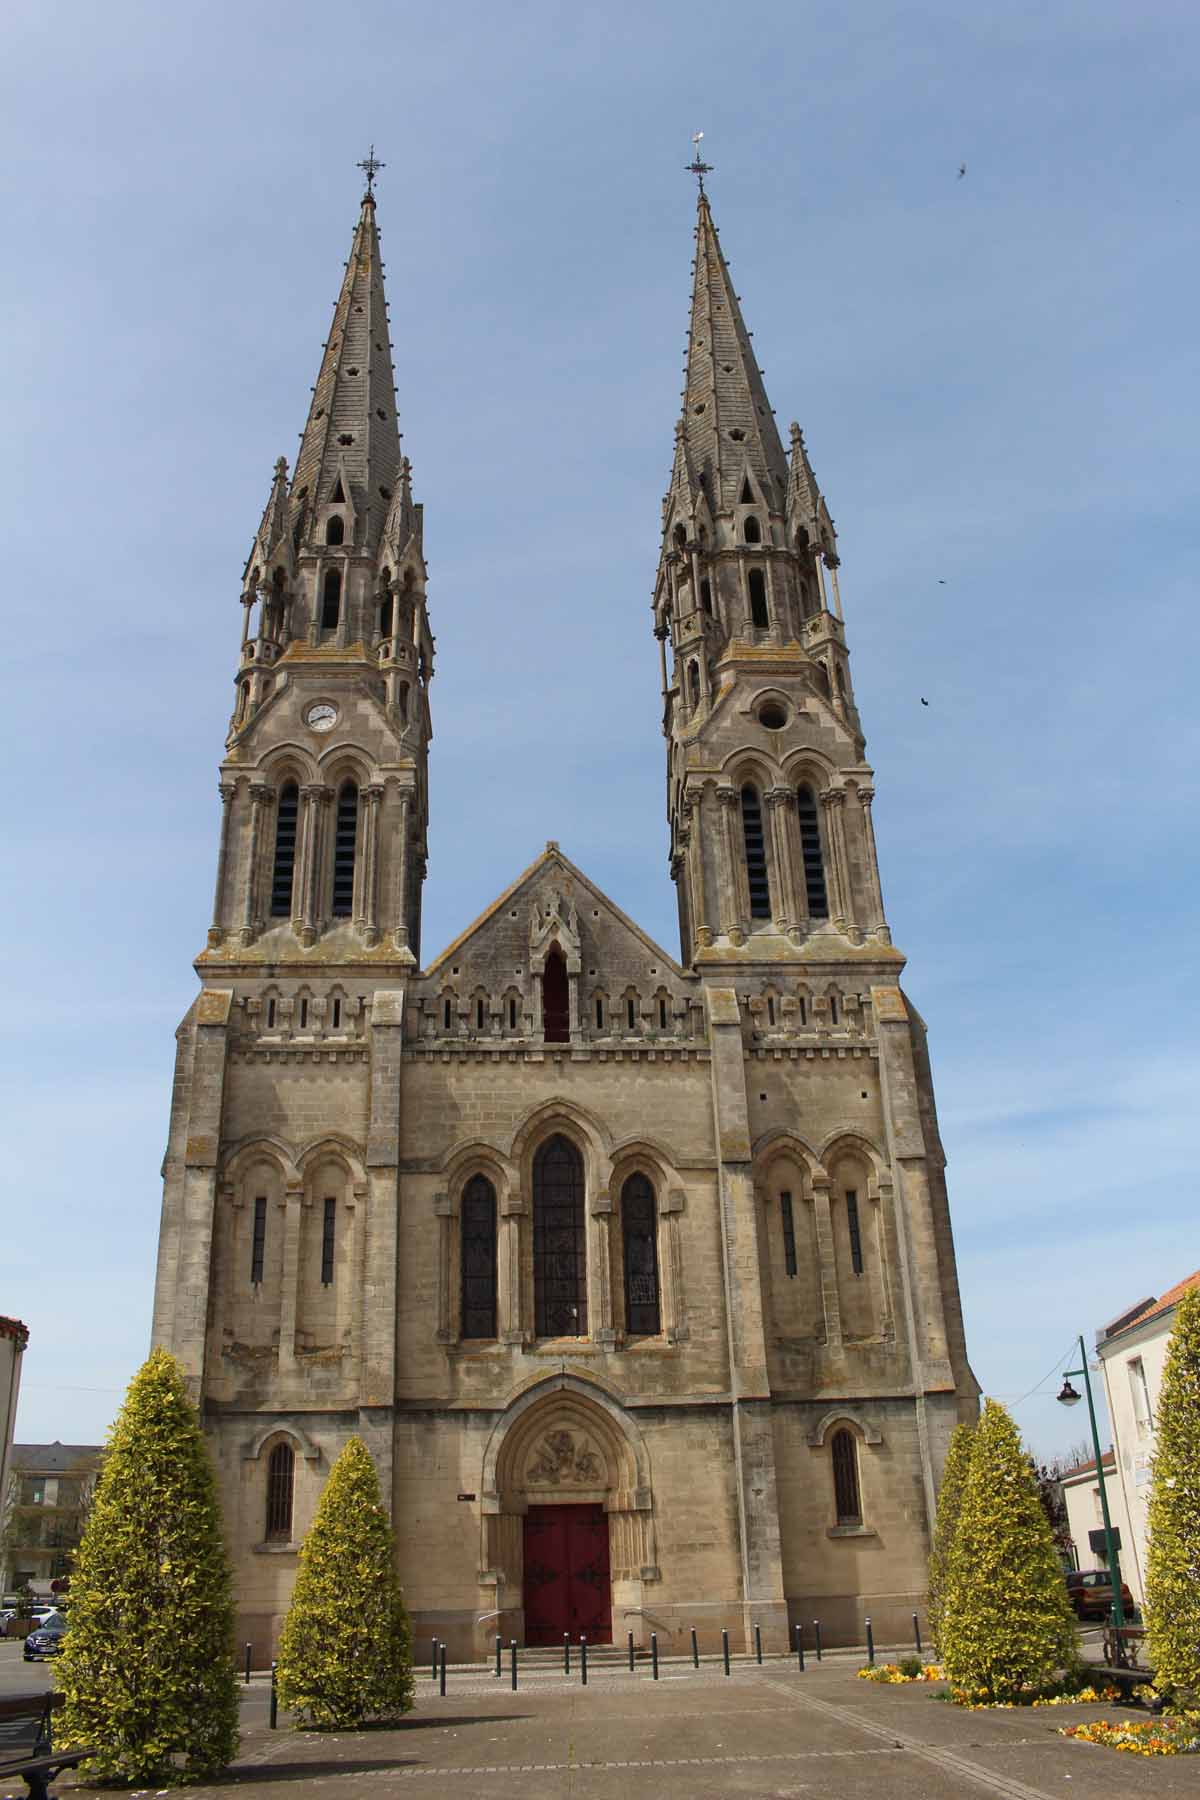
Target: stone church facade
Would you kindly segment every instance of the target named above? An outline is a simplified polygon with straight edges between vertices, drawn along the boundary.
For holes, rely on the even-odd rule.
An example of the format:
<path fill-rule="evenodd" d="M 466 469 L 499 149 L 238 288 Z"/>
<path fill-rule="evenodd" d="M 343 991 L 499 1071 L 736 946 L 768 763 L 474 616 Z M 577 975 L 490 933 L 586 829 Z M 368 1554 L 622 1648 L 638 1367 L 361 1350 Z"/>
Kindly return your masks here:
<path fill-rule="evenodd" d="M 920 1606 L 937 1476 L 952 1426 L 973 1409 L 925 1030 L 898 984 L 903 962 L 885 922 L 871 818 L 873 786 L 847 660 L 835 535 L 798 427 L 784 452 L 701 188 L 685 395 L 665 507 L 652 621 L 661 659 L 671 858 L 680 916 L 680 957 L 657 945 L 553 843 L 448 949 L 422 960 L 432 662 L 421 510 L 400 447 L 374 195 L 365 195 L 294 472 L 281 459 L 246 569 L 235 704 L 220 772 L 221 824 L 212 928 L 196 964 L 202 988 L 179 1028 L 152 1334 L 184 1362 L 221 1479 L 243 1637 L 264 1656 L 274 1642 L 323 1481 L 350 1433 L 369 1444 L 394 1518 L 400 1573 L 418 1637 L 441 1636 L 454 1658 L 483 1655 L 496 1633 L 528 1643 L 616 1637 L 681 1648 L 688 1630 L 783 1648 L 790 1625 L 819 1615 L 828 1641 L 900 1632 Z"/>

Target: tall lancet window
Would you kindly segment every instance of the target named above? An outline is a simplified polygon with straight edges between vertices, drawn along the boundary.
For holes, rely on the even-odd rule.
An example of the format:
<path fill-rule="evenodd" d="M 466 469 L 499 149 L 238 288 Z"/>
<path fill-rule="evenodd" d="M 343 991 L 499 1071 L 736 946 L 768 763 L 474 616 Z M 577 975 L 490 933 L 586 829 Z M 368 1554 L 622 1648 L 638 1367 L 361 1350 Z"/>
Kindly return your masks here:
<path fill-rule="evenodd" d="M 543 1038 L 548 1043 L 565 1043 L 570 1041 L 570 1012 L 568 976 L 565 959 L 560 948 L 554 944 L 547 955 L 543 975 Z"/>
<path fill-rule="evenodd" d="M 797 803 L 804 876 L 809 916 L 813 918 L 828 918 L 828 902 L 823 853 L 816 799 L 811 787 L 805 784 L 797 789 Z"/>
<path fill-rule="evenodd" d="M 752 625 L 755 630 L 765 630 L 769 628 L 770 622 L 766 588 L 765 575 L 761 569 L 755 568 L 749 571 L 747 576 Z"/>
<path fill-rule="evenodd" d="M 292 898 L 296 853 L 298 813 L 298 785 L 294 782 L 287 782 L 280 791 L 277 806 L 276 832 L 269 914 L 273 917 L 289 917 L 292 911 Z"/>
<path fill-rule="evenodd" d="M 290 1540 L 292 1533 L 295 1453 L 287 1442 L 280 1442 L 273 1447 L 268 1461 L 265 1530 L 265 1536 L 268 1541 Z"/>
<path fill-rule="evenodd" d="M 748 783 L 742 788 L 741 801 L 746 867 L 750 901 L 750 913 L 753 918 L 770 918 L 771 908 L 766 853 L 761 805 L 757 790 Z"/>
<path fill-rule="evenodd" d="M 323 631 L 332 631 L 337 629 L 340 614 L 342 578 L 340 570 L 332 569 L 325 574 L 322 591 L 321 627 Z"/>
<path fill-rule="evenodd" d="M 626 1331 L 630 1335 L 657 1336 L 661 1330 L 657 1241 L 657 1215 L 654 1188 L 645 1176 L 636 1173 L 625 1182 L 621 1197 Z"/>
<path fill-rule="evenodd" d="M 333 917 L 350 917 L 353 911 L 355 866 L 358 820 L 358 790 L 353 781 L 347 780 L 339 790 L 336 810 L 333 865 L 332 910 Z"/>
<path fill-rule="evenodd" d="M 496 1334 L 497 1255 L 496 1194 L 491 1182 L 483 1175 L 475 1175 L 466 1184 L 461 1199 L 461 1336 L 467 1339 L 494 1339 Z"/>
<path fill-rule="evenodd" d="M 556 1134 L 538 1149 L 533 1168 L 535 1330 L 540 1337 L 587 1335 L 586 1255 L 583 1167 L 579 1152 L 565 1137 Z"/>

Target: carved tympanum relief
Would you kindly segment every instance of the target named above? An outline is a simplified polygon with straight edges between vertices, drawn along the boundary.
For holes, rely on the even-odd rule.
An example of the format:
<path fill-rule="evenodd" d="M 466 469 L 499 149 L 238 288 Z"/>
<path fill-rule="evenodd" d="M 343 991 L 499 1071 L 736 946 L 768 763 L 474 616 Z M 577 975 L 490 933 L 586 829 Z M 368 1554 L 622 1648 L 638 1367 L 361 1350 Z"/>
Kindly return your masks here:
<path fill-rule="evenodd" d="M 585 1438 L 577 1440 L 571 1431 L 559 1428 L 546 1433 L 532 1452 L 526 1468 L 525 1481 L 527 1486 L 564 1486 L 573 1485 L 591 1487 L 602 1485 L 606 1479 L 604 1459 Z"/>

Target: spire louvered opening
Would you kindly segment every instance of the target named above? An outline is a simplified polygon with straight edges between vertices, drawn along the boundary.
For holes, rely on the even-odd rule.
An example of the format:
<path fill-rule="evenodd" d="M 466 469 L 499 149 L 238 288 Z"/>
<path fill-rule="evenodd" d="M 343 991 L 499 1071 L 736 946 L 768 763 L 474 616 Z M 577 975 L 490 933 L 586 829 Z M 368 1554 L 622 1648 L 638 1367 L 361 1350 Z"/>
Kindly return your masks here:
<path fill-rule="evenodd" d="M 340 615 L 342 578 L 339 570 L 333 569 L 325 574 L 322 591 L 321 627 L 323 631 L 333 631 L 337 629 Z"/>
<path fill-rule="evenodd" d="M 338 546 L 343 544 L 345 536 L 345 527 L 343 518 L 339 515 L 331 515 L 326 524 L 325 541 L 327 545 Z"/>
<path fill-rule="evenodd" d="M 816 800 L 812 788 L 802 784 L 797 791 L 797 804 L 805 885 L 809 916 L 815 918 L 828 918 L 828 904 L 823 852 Z"/>
<path fill-rule="evenodd" d="M 271 917 L 289 917 L 292 910 L 292 892 L 296 853 L 299 789 L 295 782 L 289 782 L 281 789 L 278 800 L 270 905 Z"/>
<path fill-rule="evenodd" d="M 358 789 L 352 781 L 346 780 L 338 793 L 335 827 L 332 898 L 332 913 L 334 917 L 351 917 L 353 907 L 355 862 L 358 818 Z"/>
<path fill-rule="evenodd" d="M 757 790 L 748 783 L 741 790 L 741 805 L 751 918 L 769 918 L 771 913 L 769 885 L 761 805 Z"/>
<path fill-rule="evenodd" d="M 768 630 L 770 621 L 767 600 L 765 577 L 762 569 L 750 569 L 748 576 L 748 586 L 752 625 L 755 629 Z"/>
<path fill-rule="evenodd" d="M 547 955 L 543 975 L 543 1005 L 544 1041 L 569 1043 L 570 1035 L 569 983 L 565 959 L 559 947 L 555 944 Z"/>
<path fill-rule="evenodd" d="M 745 517 L 743 528 L 745 542 L 752 544 L 759 544 L 762 540 L 761 526 L 757 516 L 752 514 Z"/>

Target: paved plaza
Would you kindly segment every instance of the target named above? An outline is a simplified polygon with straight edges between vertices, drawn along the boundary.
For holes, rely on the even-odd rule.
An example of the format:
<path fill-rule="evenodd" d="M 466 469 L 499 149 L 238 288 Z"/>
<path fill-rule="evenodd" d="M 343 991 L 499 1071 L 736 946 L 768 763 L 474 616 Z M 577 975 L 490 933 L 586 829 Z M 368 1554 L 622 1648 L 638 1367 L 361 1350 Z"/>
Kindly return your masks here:
<path fill-rule="evenodd" d="M 971 1713 L 938 1702 L 928 1688 L 892 1688 L 856 1680 L 857 1659 L 838 1657 L 799 1674 L 794 1663 L 737 1664 L 728 1679 L 716 1665 L 664 1664 L 658 1684 L 648 1671 L 592 1670 L 588 1686 L 549 1672 L 522 1678 L 518 1690 L 476 1670 L 451 1671 L 445 1700 L 424 1670 L 414 1711 L 399 1729 L 351 1734 L 319 1734 L 267 1727 L 267 1683 L 257 1676 L 244 1695 L 244 1737 L 238 1763 L 220 1781 L 188 1790 L 199 1799 L 237 1792 L 279 1800 L 348 1794 L 477 1797 L 481 1800 L 635 1800 L 721 1800 L 728 1795 L 780 1800 L 809 1795 L 826 1800 L 945 1800 L 989 1795 L 1018 1800 L 1067 1795 L 1079 1800 L 1196 1795 L 1200 1771 L 1194 1758 L 1143 1760 L 1060 1738 L 1058 1727 L 1113 1708 L 1080 1707 Z M 9 1692 L 45 1684 L 49 1671 L 23 1669 L 5 1654 L 2 1685 Z M 62 1778 L 56 1791 L 75 1800 L 101 1792 Z"/>

